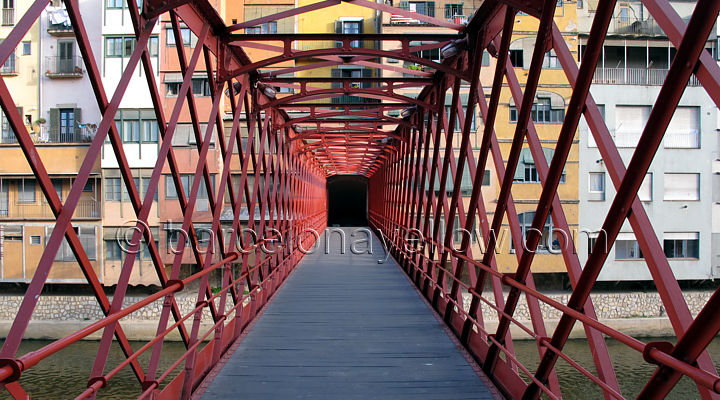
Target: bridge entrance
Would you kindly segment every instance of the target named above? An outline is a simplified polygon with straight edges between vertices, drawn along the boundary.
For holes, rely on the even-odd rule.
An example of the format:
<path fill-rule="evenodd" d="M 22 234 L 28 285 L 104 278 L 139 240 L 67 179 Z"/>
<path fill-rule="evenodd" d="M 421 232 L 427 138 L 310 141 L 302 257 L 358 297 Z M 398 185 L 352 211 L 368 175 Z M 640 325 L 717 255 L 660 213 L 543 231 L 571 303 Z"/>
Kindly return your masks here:
<path fill-rule="evenodd" d="M 367 203 L 368 180 L 365 176 L 351 175 L 338 175 L 327 178 L 328 208 L 328 226 L 368 226 Z"/>

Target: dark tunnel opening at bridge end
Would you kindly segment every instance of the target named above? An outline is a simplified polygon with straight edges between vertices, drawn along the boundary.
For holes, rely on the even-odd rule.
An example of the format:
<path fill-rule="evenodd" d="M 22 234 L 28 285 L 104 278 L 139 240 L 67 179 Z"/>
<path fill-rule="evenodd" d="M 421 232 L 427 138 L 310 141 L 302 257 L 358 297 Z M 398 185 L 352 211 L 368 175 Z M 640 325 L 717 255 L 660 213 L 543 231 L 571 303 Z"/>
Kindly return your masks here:
<path fill-rule="evenodd" d="M 328 226 L 368 226 L 368 206 L 367 202 L 368 184 L 368 180 L 366 177 L 357 175 L 337 175 L 327 178 L 328 214 Z"/>

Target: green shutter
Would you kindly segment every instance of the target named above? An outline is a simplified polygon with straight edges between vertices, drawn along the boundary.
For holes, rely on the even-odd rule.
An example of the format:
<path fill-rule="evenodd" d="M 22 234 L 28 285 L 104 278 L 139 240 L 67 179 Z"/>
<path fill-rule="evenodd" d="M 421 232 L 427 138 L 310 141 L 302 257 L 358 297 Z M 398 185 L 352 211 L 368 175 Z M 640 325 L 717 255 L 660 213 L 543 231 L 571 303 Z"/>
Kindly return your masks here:
<path fill-rule="evenodd" d="M 49 113 L 49 128 L 51 133 L 57 133 L 59 130 L 60 122 L 59 109 L 57 108 L 50 108 Z"/>
<path fill-rule="evenodd" d="M 407 1 L 400 1 L 399 6 L 399 8 L 405 10 L 409 10 L 409 2 Z"/>
<path fill-rule="evenodd" d="M 342 21 L 338 20 L 336 20 L 334 24 L 335 24 L 335 33 L 338 34 L 342 34 L 343 32 L 343 25 Z M 342 41 L 336 41 L 335 43 L 335 47 L 338 48 L 338 47 L 342 47 Z"/>
<path fill-rule="evenodd" d="M 435 17 L 435 2 L 433 1 L 430 1 L 426 2 L 427 11 L 427 15 L 431 17 Z"/>
<path fill-rule="evenodd" d="M 362 77 L 365 78 L 372 78 L 373 76 L 373 69 L 369 68 L 365 68 L 361 70 L 362 72 Z M 362 87 L 363 88 L 371 88 L 372 86 L 372 82 L 365 82 L 361 85 Z"/>
<path fill-rule="evenodd" d="M 334 78 L 340 78 L 342 75 L 341 69 L 335 68 L 331 70 L 331 77 Z M 331 81 L 331 87 L 334 88 L 342 88 L 342 82 L 333 81 L 332 83 Z"/>
<path fill-rule="evenodd" d="M 78 136 L 81 135 L 82 131 L 80 127 L 80 124 L 82 124 L 82 113 L 80 108 L 75 108 L 74 111 L 74 122 L 75 126 L 74 127 L 74 131 L 76 135 L 76 137 L 80 137 Z"/>

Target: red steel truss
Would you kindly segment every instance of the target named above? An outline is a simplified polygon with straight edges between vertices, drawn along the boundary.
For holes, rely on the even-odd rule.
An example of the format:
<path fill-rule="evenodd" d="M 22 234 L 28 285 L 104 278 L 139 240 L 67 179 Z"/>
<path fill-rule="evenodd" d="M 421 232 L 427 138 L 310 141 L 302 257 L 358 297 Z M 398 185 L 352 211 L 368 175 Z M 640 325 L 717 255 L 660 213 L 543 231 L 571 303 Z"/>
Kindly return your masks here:
<path fill-rule="evenodd" d="M 0 388 L 16 398 L 26 398 L 22 375 L 51 355 L 96 332 L 102 337 L 83 397 L 95 397 L 124 367 L 133 370 L 141 398 L 188 398 L 280 286 L 327 223 L 326 177 L 342 173 L 369 176 L 369 219 L 399 263 L 499 389 L 512 398 L 562 397 L 555 365 L 561 358 L 599 387 L 606 398 L 624 398 L 603 337 L 612 337 L 658 367 L 639 397 L 656 399 L 667 394 L 683 375 L 693 380 L 703 398 L 720 398 L 720 378 L 705 348 L 720 330 L 720 290 L 715 293 L 696 317 L 692 317 L 647 214 L 636 195 L 690 76 L 694 73 L 716 105 L 720 105 L 720 68 L 703 48 L 720 10 L 718 0 L 699 0 L 687 25 L 665 0 L 642 0 L 677 50 L 668 74 L 631 162 L 625 166 L 589 90 L 615 6 L 615 0 L 599 2 L 579 68 L 553 19 L 556 0 L 485 0 L 465 26 L 366 0 L 326 0 L 227 27 L 208 1 L 146 0 L 141 11 L 134 1 L 127 1 L 137 42 L 111 99 L 107 96 L 77 1 L 64 0 L 102 119 L 66 201 L 61 202 L 4 80 L 0 78 L 0 105 L 57 221 L 0 354 Z M 531 270 L 535 249 L 548 216 L 559 230 L 570 231 L 557 190 L 582 115 L 586 120 L 617 192 L 603 226 L 608 240 L 598 242 L 583 266 L 571 243 L 562 247 L 562 259 L 574 289 L 566 305 L 536 291 Z M 626 218 L 633 229 L 677 337 L 677 342 L 641 342 L 598 321 L 590 294 L 610 248 Z M 110 142 L 138 222 L 111 301 L 107 296 L 70 221 L 105 140 Z M 22 355 L 17 353 L 62 240 L 68 242 L 105 317 L 38 350 Z M 452 33 L 416 34 L 238 34 L 244 28 L 338 5 L 341 1 L 439 26 Z M 154 105 L 161 141 L 148 192 L 141 198 L 113 119 L 134 73 L 141 67 Z M 573 90 L 552 160 L 548 166 L 530 112 L 539 82 L 544 54 L 553 48 Z M 181 241 L 170 268 L 165 266 L 147 221 L 164 166 L 172 176 L 189 242 Z M 184 78 L 170 116 L 165 115 L 148 48 L 151 31 L 163 13 L 169 13 L 181 72 Z M 532 226 L 524 238 L 512 193 L 513 178 L 525 142 L 534 158 L 542 188 Z M 515 274 L 499 273 L 494 250 L 475 255 L 465 234 L 459 251 L 453 246 L 453 227 L 471 231 L 478 220 L 485 249 L 493 249 L 505 219 L 515 243 L 528 243 L 516 249 L 517 267 Z M 508 56 L 516 13 L 521 11 L 538 19 L 537 37 L 526 82 L 521 85 Z M 134 304 L 123 305 L 140 242 L 147 244 L 162 289 Z M 136 350 L 129 343 L 120 319 L 160 299 L 164 300 L 155 338 Z M 197 146 L 192 185 L 186 194 L 172 141 L 184 106 L 189 112 Z M 509 155 L 501 155 L 495 124 L 502 87 L 507 86 L 519 111 Z M 219 255 L 199 251 L 199 240 L 192 223 L 201 184 L 206 188 Z M 0 46 L 0 62 L 6 61 L 50 1 L 36 0 Z M 591 350 L 595 372 L 562 352 L 575 322 L 581 322 Z M 527 367 L 515 356 L 511 324 L 535 338 L 541 361 L 537 367 Z M 378 72 L 369 77 L 295 77 L 293 73 L 348 64 L 374 68 Z M 190 88 L 193 74 L 204 69 L 210 82 L 212 107 L 202 114 Z M 481 189 L 487 163 L 492 163 L 500 185 L 495 210 L 486 210 Z M 166 370 L 160 370 L 164 340 L 177 330 L 187 351 Z M 222 158 L 219 186 L 213 191 L 208 156 L 214 130 Z M 173 295 L 191 285 L 198 287 L 196 309 L 183 315 Z M 472 121 L 467 112 L 478 107 L 484 123 L 478 155 L 470 146 Z M 484 88 L 479 78 L 484 48 L 497 60 L 491 88 Z M 420 58 L 415 52 L 452 46 L 458 52 L 438 62 Z M 226 193 L 234 216 L 230 237 L 224 235 L 220 223 Z M 259 210 L 259 221 L 250 218 L 248 228 L 258 232 L 257 237 L 240 234 L 239 214 L 244 206 L 251 217 Z M 513 314 L 523 294 L 530 310 L 531 327 L 519 322 Z M 544 323 L 540 305 L 561 311 L 562 318 L 553 330 Z M 182 44 L 180 21 L 198 37 L 188 58 Z M 181 275 L 182 252 L 188 245 L 198 273 Z M 468 204 L 461 199 L 460 183 L 466 170 L 474 184 Z M 499 324 L 492 331 L 482 320 L 482 306 L 498 312 Z M 382 57 L 411 62 L 426 67 L 421 71 L 380 63 Z M 124 362 L 108 366 L 109 351 L 115 344 L 122 349 Z M 228 102 L 232 121 L 228 136 L 222 115 L 223 101 Z M 221 274 L 222 288 L 212 292 L 208 281 L 211 273 Z M 265 50 L 275 55 L 252 61 L 246 50 Z M 393 44 L 370 49 L 353 45 L 357 41 Z M 203 311 L 209 311 L 212 329 L 201 331 Z M 310 50 L 299 50 L 298 42 L 327 43 Z M 275 253 L 260 251 L 266 243 L 283 243 Z M 467 105 L 460 101 L 461 86 L 469 85 Z M 293 89 L 290 95 L 276 94 L 272 86 Z M 316 62 L 286 66 L 286 62 L 312 58 Z M 403 72 L 402 77 L 383 77 L 381 71 Z M 417 98 L 404 93 L 409 87 L 421 91 Z M 448 223 L 441 238 L 440 217 Z M 360 103 L 346 100 L 350 96 L 367 100 Z M 148 363 L 140 363 L 141 354 L 149 355 Z M 231 179 L 231 171 L 239 172 L 239 180 Z M 467 307 L 462 294 L 473 298 Z M 488 281 L 493 294 L 484 293 Z"/>

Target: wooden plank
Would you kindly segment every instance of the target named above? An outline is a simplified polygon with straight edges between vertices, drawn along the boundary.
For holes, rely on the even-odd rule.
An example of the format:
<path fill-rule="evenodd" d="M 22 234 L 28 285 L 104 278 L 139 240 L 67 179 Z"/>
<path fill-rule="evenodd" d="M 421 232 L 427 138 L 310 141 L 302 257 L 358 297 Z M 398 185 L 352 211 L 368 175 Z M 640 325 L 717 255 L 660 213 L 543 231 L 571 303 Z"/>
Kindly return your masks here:
<path fill-rule="evenodd" d="M 291 397 L 323 398 L 460 399 L 490 399 L 494 397 L 448 336 L 441 323 L 433 315 L 392 258 L 383 263 L 377 263 L 386 257 L 380 242 L 373 236 L 373 254 L 352 254 L 349 247 L 352 241 L 366 236 L 362 233 L 351 238 L 354 228 L 343 228 L 347 239 L 345 255 L 340 253 L 340 234 L 333 233 L 326 255 L 324 237 L 315 253 L 306 256 L 284 286 L 275 296 L 255 325 L 204 393 L 202 399 L 245 397 L 255 399 Z M 366 244 L 356 246 L 366 250 Z"/>

